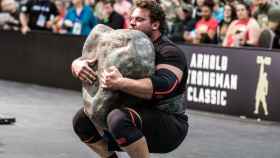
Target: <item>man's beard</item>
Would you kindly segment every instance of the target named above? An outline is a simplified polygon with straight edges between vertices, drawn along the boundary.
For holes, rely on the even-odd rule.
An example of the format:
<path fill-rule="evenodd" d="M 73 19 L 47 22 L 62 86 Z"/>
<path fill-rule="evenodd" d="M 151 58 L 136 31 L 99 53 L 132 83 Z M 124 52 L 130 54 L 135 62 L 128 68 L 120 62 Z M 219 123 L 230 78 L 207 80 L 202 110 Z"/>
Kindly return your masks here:
<path fill-rule="evenodd" d="M 138 27 L 129 26 L 129 29 L 137 30 L 142 32 L 148 36 L 150 39 L 152 35 L 152 30 L 148 31 L 143 30 L 136 28 Z"/>

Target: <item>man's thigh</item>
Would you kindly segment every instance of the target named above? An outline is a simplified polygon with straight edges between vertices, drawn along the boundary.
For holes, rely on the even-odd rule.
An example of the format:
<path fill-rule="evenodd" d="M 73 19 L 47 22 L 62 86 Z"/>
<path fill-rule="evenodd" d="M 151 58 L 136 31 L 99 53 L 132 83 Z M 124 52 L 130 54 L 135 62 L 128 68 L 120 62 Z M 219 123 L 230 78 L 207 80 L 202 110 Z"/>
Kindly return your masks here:
<path fill-rule="evenodd" d="M 157 153 L 164 153 L 169 152 L 176 148 L 184 139 L 187 133 L 188 129 L 188 119 L 186 115 L 176 115 L 161 111 L 155 108 L 144 107 L 140 107 L 138 106 L 136 107 L 131 107 L 140 115 L 142 122 L 142 129 L 141 129 L 147 141 L 149 148 L 150 152 Z"/>

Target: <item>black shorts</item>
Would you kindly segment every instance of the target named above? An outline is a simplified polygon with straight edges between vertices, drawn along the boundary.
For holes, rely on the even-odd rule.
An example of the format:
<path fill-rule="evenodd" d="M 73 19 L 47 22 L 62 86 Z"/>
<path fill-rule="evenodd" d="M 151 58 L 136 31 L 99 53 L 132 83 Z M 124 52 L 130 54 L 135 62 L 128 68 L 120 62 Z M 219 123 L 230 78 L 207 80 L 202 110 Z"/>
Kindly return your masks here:
<path fill-rule="evenodd" d="M 129 107 L 136 111 L 140 115 L 142 122 L 142 128 L 141 130 L 146 139 L 150 153 L 166 153 L 171 151 L 178 147 L 182 142 L 186 136 L 188 131 L 188 117 L 184 114 L 172 114 L 153 108 L 146 107 L 140 106 L 142 107 L 136 106 L 138 107 Z M 117 144 L 109 133 L 106 132 L 105 137 L 108 141 L 109 145 L 109 150 L 120 150 Z"/>

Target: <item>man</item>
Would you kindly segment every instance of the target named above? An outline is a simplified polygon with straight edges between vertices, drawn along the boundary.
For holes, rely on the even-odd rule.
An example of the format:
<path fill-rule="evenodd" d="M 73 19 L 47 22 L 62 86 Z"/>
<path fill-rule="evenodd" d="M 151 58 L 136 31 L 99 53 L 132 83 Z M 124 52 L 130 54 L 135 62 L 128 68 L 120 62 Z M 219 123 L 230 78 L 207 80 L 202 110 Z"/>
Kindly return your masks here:
<path fill-rule="evenodd" d="M 172 26 L 171 30 L 169 33 L 168 37 L 173 41 L 179 42 L 183 42 L 185 41 L 184 36 L 188 34 L 194 29 L 196 21 L 193 17 L 192 19 L 192 13 L 193 9 L 192 5 L 184 3 L 182 3 L 181 8 L 182 6 L 182 11 L 178 11 L 177 14 L 178 15 L 176 19 L 176 20 Z"/>
<path fill-rule="evenodd" d="M 270 9 L 268 13 L 269 20 L 268 27 L 268 28 L 262 30 L 262 31 L 258 40 L 258 46 L 267 48 L 272 49 L 280 49 L 280 12 L 280 8 L 275 7 L 271 9 Z"/>
<path fill-rule="evenodd" d="M 26 4 L 25 4 L 21 7 L 20 20 L 22 27 L 21 29 L 22 33 L 26 33 L 31 30 L 51 31 L 52 25 L 55 19 L 58 14 L 58 11 L 55 5 L 52 1 L 48 0 L 28 0 Z"/>
<path fill-rule="evenodd" d="M 20 26 L 19 21 L 19 13 L 18 11 L 16 2 L 13 0 L 0 0 L 0 29 L 7 30 L 13 30 L 18 31 Z"/>
<path fill-rule="evenodd" d="M 132 12 L 130 19 L 130 28 L 142 31 L 152 40 L 156 51 L 156 74 L 150 77 L 136 80 L 123 77 L 121 73 L 113 66 L 109 72 L 103 72 L 100 77 L 102 87 L 112 90 L 118 90 L 143 99 L 144 104 L 127 108 L 119 109 L 115 109 L 110 112 L 107 117 L 107 122 L 108 128 L 105 133 L 108 136 L 104 137 L 98 132 L 102 133 L 105 129 L 97 129 L 85 114 L 82 108 L 76 115 L 73 120 L 73 128 L 82 141 L 102 157 L 107 158 L 115 158 L 118 156 L 113 152 L 107 149 L 116 150 L 113 145 L 115 144 L 130 155 L 131 158 L 148 158 L 150 153 L 164 153 L 172 151 L 181 144 L 187 134 L 188 128 L 188 117 L 184 114 L 185 110 L 183 104 L 184 100 L 182 96 L 185 90 L 185 86 L 187 77 L 187 66 L 186 59 L 183 52 L 165 37 L 161 34 L 165 29 L 165 15 L 158 3 L 150 0 L 136 0 L 136 7 Z M 89 64 L 94 64 L 96 60 L 87 60 L 79 58 L 72 62 L 72 69 L 73 75 L 77 77 L 83 82 L 90 84 L 96 79 L 96 74 L 93 70 L 89 68 Z"/>
<path fill-rule="evenodd" d="M 193 43 L 197 43 L 195 44 L 202 43 L 217 43 L 217 38 L 216 33 L 218 25 L 218 21 L 214 18 L 212 17 L 213 7 L 214 4 L 210 1 L 209 2 L 205 2 L 202 6 L 201 11 L 201 19 L 197 22 L 195 26 L 195 30 L 188 35 L 190 36 L 185 39 L 192 39 Z"/>
<path fill-rule="evenodd" d="M 266 28 L 268 25 L 269 19 L 268 14 L 269 10 L 270 10 L 275 7 L 274 5 L 267 0 L 255 0 L 255 2 L 257 6 L 257 8 L 253 16 L 254 16 L 254 17 L 257 21 L 259 24 L 261 28 Z"/>
<path fill-rule="evenodd" d="M 101 23 L 106 25 L 114 29 L 120 29 L 124 28 L 125 21 L 124 17 L 115 11 L 113 6 L 114 6 L 115 1 L 113 0 L 105 0 L 101 2 L 103 3 L 102 7 L 103 8 L 102 10 L 103 18 L 101 19 Z"/>

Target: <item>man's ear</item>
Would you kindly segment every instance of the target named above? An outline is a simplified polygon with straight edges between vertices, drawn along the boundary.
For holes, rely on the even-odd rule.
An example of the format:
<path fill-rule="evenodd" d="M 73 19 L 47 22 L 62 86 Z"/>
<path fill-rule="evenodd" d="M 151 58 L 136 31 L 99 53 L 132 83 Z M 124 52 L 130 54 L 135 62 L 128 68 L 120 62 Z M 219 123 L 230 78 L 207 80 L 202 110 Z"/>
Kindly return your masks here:
<path fill-rule="evenodd" d="M 153 22 L 152 25 L 152 30 L 154 31 L 159 29 L 160 23 L 158 22 Z"/>

